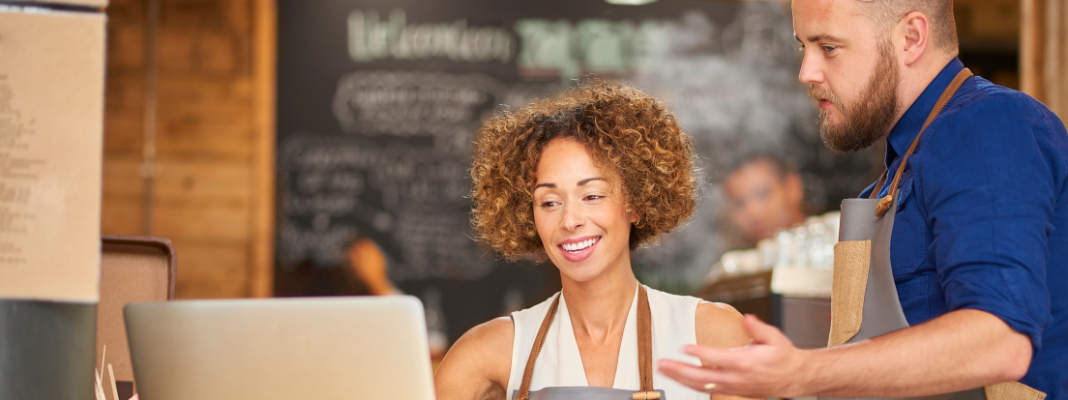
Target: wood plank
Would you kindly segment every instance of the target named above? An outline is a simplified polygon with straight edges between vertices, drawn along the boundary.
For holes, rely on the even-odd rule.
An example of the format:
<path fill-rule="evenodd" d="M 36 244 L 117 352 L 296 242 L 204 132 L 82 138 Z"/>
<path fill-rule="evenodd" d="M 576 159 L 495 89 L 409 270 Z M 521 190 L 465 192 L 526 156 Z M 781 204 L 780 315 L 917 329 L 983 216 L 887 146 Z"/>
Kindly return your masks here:
<path fill-rule="evenodd" d="M 252 191 L 252 171 L 246 163 L 236 163 L 205 161 L 168 161 L 164 160 L 159 163 L 157 167 L 155 194 L 159 199 L 166 199 L 172 202 L 191 201 L 195 199 L 208 201 L 213 200 L 237 200 L 245 204 Z"/>
<path fill-rule="evenodd" d="M 141 114 L 144 107 L 144 73 L 114 73 L 110 68 L 107 73 L 105 99 L 105 109 L 108 114 L 119 111 Z"/>
<path fill-rule="evenodd" d="M 153 235 L 168 238 L 173 240 L 182 239 L 189 239 L 244 243 L 249 239 L 248 222 L 250 211 L 245 201 L 221 204 L 214 201 L 173 202 L 168 199 L 156 197 L 152 215 L 153 215 L 154 226 Z"/>
<path fill-rule="evenodd" d="M 196 30 L 180 29 L 171 29 L 161 28 L 159 32 L 159 49 L 158 58 L 160 65 L 161 76 L 167 73 L 171 73 L 177 71 L 189 71 L 193 69 L 194 40 L 192 36 Z"/>
<path fill-rule="evenodd" d="M 1044 28 L 1045 24 L 1044 11 L 1044 0 L 1021 0 L 1021 7 L 1022 22 L 1021 23 L 1020 62 L 1021 90 L 1040 101 L 1044 101 L 1045 93 L 1042 82 L 1044 77 L 1042 73 L 1044 62 Z"/>
<path fill-rule="evenodd" d="M 173 120 L 164 121 L 159 132 L 158 140 L 159 148 L 158 152 L 161 162 L 168 160 L 226 160 L 248 162 L 251 156 L 252 129 L 249 125 L 238 122 L 227 124 L 218 124 L 210 123 L 194 118 L 184 120 Z"/>
<path fill-rule="evenodd" d="M 109 0 L 108 5 L 105 11 L 108 17 L 109 24 L 120 23 L 125 23 L 144 22 L 145 10 L 145 0 Z"/>
<path fill-rule="evenodd" d="M 142 70 L 145 65 L 145 29 L 143 24 L 125 22 L 121 20 L 111 19 L 112 23 L 108 23 L 107 67 L 109 72 L 126 69 L 133 70 Z M 113 17 L 109 7 L 109 17 Z"/>
<path fill-rule="evenodd" d="M 252 3 L 253 37 L 253 132 L 252 186 L 249 255 L 249 295 L 255 297 L 269 297 L 273 295 L 274 267 L 275 205 L 276 189 L 275 144 L 277 140 L 275 118 L 276 77 L 277 13 L 275 0 L 256 0 Z"/>
<path fill-rule="evenodd" d="M 176 251 L 178 264 L 176 286 L 176 298 L 183 299 L 210 298 L 234 298 L 247 296 L 248 288 L 246 272 L 248 261 L 245 243 L 228 243 L 222 244 L 200 240 L 172 239 Z"/>
<path fill-rule="evenodd" d="M 1044 86 L 1046 90 L 1047 105 L 1063 119 L 1068 117 L 1068 79 L 1066 75 L 1068 71 L 1068 5 L 1062 0 L 1047 0 L 1045 6 L 1046 22 L 1044 68 Z"/>
<path fill-rule="evenodd" d="M 260 38 L 258 29 L 262 28 L 256 24 L 262 23 L 261 12 L 257 7 L 261 7 L 260 0 L 245 0 L 237 1 L 233 0 L 224 3 L 224 13 L 226 17 L 226 24 L 228 29 L 234 32 L 249 33 L 252 35 L 247 42 L 254 43 Z M 274 24 L 273 19 L 269 23 Z M 275 42 L 272 48 L 278 44 Z M 256 57 L 253 53 L 252 57 Z"/>
<path fill-rule="evenodd" d="M 249 35 L 249 16 L 250 0 L 229 0 L 225 1 L 209 0 L 168 0 L 163 3 L 163 13 L 166 17 L 164 23 L 164 28 L 185 28 L 192 27 L 202 30 L 219 30 L 242 31 Z"/>
<path fill-rule="evenodd" d="M 142 230 L 143 224 L 143 205 L 140 197 L 120 196 L 110 195 L 104 194 L 102 203 L 101 232 L 105 234 L 128 235 L 139 235 L 143 234 Z"/>
<path fill-rule="evenodd" d="M 139 157 L 143 150 L 142 148 L 144 140 L 142 116 L 140 113 L 135 113 L 118 111 L 106 112 L 104 127 L 104 146 L 105 158 L 112 155 L 121 157 L 132 155 Z"/>
<path fill-rule="evenodd" d="M 160 31 L 160 56 L 161 75 L 176 73 L 194 73 L 209 76 L 228 76 L 249 73 L 248 40 L 240 36 L 241 32 L 234 32 L 226 30 L 205 30 L 193 27 L 165 28 Z"/>
<path fill-rule="evenodd" d="M 106 199 L 110 197 L 125 198 L 139 198 L 143 195 L 144 187 L 144 180 L 141 173 L 141 162 L 139 157 L 105 157 L 103 165 L 103 194 Z"/>
<path fill-rule="evenodd" d="M 209 102 L 213 105 L 226 103 L 235 104 L 248 101 L 252 95 L 252 81 L 249 75 L 220 77 L 191 73 L 166 73 L 161 76 L 159 83 L 160 100 L 188 109 L 211 111 L 201 102 Z M 196 103 L 184 104 L 189 101 L 195 101 Z"/>

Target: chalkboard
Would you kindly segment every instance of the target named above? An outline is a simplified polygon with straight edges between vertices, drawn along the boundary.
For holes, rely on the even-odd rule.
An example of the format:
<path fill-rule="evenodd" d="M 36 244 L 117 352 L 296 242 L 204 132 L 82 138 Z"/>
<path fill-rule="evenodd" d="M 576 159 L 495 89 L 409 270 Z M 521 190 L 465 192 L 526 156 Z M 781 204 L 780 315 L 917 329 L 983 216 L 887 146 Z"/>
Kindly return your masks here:
<path fill-rule="evenodd" d="M 644 6 L 614 6 L 599 0 L 506 1 L 502 0 L 283 0 L 279 1 L 278 154 L 278 212 L 277 271 L 280 279 L 299 264 L 333 268 L 344 263 L 344 247 L 356 237 L 372 238 L 389 258 L 389 275 L 407 293 L 438 292 L 452 340 L 475 323 L 497 315 L 520 295 L 524 306 L 543 299 L 554 288 L 553 267 L 507 263 L 473 239 L 469 221 L 471 181 L 468 174 L 473 136 L 482 120 L 503 109 L 556 93 L 588 74 L 627 81 L 666 101 L 698 145 L 704 184 L 698 214 L 690 224 L 663 239 L 660 246 L 638 251 L 634 268 L 643 282 L 679 293 L 692 290 L 725 248 L 719 237 L 721 194 L 717 182 L 740 154 L 761 149 L 786 153 L 804 172 L 812 212 L 820 212 L 861 190 L 871 175 L 871 163 L 865 155 L 843 156 L 831 154 L 820 142 L 815 122 L 817 110 L 796 78 L 801 63 L 786 3 L 685 0 L 662 1 Z"/>

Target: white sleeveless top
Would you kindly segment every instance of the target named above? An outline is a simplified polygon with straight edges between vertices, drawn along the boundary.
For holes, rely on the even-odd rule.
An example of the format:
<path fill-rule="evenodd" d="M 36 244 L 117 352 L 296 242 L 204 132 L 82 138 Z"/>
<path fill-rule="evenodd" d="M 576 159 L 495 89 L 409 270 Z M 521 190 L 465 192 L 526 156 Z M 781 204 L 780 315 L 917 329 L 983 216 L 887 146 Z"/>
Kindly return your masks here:
<path fill-rule="evenodd" d="M 654 362 L 653 388 L 665 391 L 665 397 L 670 400 L 708 400 L 708 394 L 693 390 L 659 373 L 655 367 L 655 362 L 663 357 L 699 365 L 701 360 L 682 353 L 682 346 L 696 343 L 695 319 L 697 306 L 703 300 L 696 298 L 669 294 L 646 287 L 652 320 L 652 355 Z M 588 385 L 565 298 L 562 294 L 556 317 L 549 328 L 545 342 L 535 365 L 531 386 L 531 392 L 547 387 L 575 386 L 584 387 Z M 507 392 L 509 396 L 519 389 L 528 359 L 539 329 L 554 297 L 531 308 L 515 312 L 511 316 L 515 331 L 513 343 L 511 369 Z M 614 389 L 640 390 L 637 343 L 637 294 L 635 294 L 625 323 L 613 385 Z"/>

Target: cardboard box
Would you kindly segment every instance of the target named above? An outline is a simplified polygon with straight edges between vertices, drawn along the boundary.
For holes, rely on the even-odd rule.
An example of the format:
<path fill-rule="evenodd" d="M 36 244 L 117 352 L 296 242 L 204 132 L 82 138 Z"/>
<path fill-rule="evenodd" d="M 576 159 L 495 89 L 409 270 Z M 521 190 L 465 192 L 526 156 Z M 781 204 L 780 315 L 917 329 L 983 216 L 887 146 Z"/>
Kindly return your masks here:
<path fill-rule="evenodd" d="M 101 294 L 96 314 L 96 365 L 101 365 L 102 361 L 112 365 L 119 399 L 128 399 L 134 394 L 133 373 L 122 308 L 129 303 L 173 300 L 176 271 L 176 256 L 174 248 L 168 240 L 154 237 L 103 235 L 102 240 L 101 272 L 100 285 Z M 112 389 L 105 388 L 109 398 Z M 106 360 L 103 350 L 106 345 Z"/>
<path fill-rule="evenodd" d="M 0 5 L 0 298 L 64 301 L 92 303 L 99 299 L 100 227 L 104 82 L 105 72 L 105 15 L 98 13 L 59 11 L 37 7 Z"/>
<path fill-rule="evenodd" d="M 52 5 L 67 6 L 90 7 L 100 9 L 106 8 L 108 4 L 108 0 L 23 0 L 21 1 L 32 3 L 38 3 L 44 6 Z"/>

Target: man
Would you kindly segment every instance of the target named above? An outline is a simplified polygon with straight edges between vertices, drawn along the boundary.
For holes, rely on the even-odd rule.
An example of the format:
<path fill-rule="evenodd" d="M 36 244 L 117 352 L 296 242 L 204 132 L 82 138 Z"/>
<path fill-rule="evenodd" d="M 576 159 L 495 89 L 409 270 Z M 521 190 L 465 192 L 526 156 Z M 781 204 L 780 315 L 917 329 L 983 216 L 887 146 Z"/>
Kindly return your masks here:
<path fill-rule="evenodd" d="M 781 159 L 771 154 L 759 153 L 744 158 L 730 173 L 723 182 L 729 205 L 731 222 L 740 230 L 747 247 L 752 247 L 761 240 L 771 238 L 777 230 L 786 229 L 804 222 L 805 214 L 802 208 L 803 190 L 801 180 L 797 173 L 789 169 Z"/>
<path fill-rule="evenodd" d="M 819 103 L 822 135 L 829 148 L 842 152 L 857 151 L 886 137 L 888 178 L 863 192 L 885 200 L 894 225 L 888 256 L 901 309 L 910 327 L 847 345 L 816 350 L 797 350 L 781 332 L 747 315 L 746 326 L 754 341 L 748 347 L 724 351 L 694 346 L 687 350 L 715 368 L 700 368 L 662 359 L 658 363 L 660 372 L 697 390 L 759 398 L 811 395 L 842 397 L 914 397 L 962 391 L 1014 380 L 1045 393 L 1047 400 L 1068 400 L 1068 236 L 1068 131 L 1044 105 L 1023 94 L 999 87 L 977 77 L 967 78 L 958 59 L 951 0 L 792 0 L 794 29 L 805 57 L 799 79 Z M 904 157 L 912 151 L 898 180 L 894 178 Z M 943 108 L 935 105 L 946 93 L 951 95 Z M 1041 398 L 1039 393 L 1015 398 Z M 954 95 L 953 84 L 963 82 Z"/>

